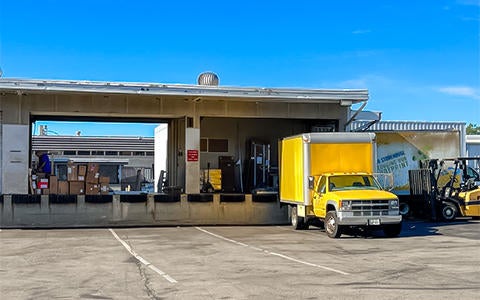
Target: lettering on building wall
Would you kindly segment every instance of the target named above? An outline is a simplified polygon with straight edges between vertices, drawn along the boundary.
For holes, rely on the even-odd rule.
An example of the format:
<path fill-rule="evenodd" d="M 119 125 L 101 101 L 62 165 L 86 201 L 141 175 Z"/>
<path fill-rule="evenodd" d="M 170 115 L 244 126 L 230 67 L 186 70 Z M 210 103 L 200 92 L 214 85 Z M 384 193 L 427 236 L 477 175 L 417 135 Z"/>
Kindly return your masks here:
<path fill-rule="evenodd" d="M 393 171 L 408 167 L 408 162 L 404 151 L 398 151 L 398 152 L 391 154 L 387 155 L 377 159 L 377 171 L 381 173 L 392 173 Z"/>

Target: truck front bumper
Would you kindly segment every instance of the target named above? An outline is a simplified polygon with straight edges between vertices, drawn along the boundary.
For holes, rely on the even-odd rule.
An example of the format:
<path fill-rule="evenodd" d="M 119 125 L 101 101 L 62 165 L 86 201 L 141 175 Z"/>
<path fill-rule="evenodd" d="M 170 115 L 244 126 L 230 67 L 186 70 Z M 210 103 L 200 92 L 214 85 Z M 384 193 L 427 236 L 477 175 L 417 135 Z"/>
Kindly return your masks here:
<path fill-rule="evenodd" d="M 346 215 L 350 213 L 338 212 L 337 215 L 339 225 L 362 226 L 375 226 L 389 224 L 399 224 L 402 220 L 402 215 L 384 216 L 356 216 Z"/>

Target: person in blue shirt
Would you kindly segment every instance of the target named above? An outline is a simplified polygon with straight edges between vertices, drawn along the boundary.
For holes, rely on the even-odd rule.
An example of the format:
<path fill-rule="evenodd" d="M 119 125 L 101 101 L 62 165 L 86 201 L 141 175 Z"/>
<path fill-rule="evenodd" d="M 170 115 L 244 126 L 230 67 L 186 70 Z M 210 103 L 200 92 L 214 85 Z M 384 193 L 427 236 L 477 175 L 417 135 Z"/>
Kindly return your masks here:
<path fill-rule="evenodd" d="M 38 151 L 37 150 L 36 155 L 39 159 L 38 165 L 37 168 L 37 172 L 42 173 L 51 174 L 51 163 L 47 152 L 43 151 Z"/>

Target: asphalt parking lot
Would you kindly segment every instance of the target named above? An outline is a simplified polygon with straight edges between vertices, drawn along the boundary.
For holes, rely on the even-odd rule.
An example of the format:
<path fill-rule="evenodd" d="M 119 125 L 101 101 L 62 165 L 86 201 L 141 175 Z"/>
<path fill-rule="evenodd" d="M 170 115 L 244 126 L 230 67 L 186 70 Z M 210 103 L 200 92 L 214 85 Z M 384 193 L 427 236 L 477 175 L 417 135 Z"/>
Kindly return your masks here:
<path fill-rule="evenodd" d="M 120 228 L 28 230 L 4 229 L 0 231 L 0 299 L 283 299 L 287 298 L 304 299 L 480 299 L 480 221 L 462 220 L 453 223 L 405 222 L 401 237 L 390 239 L 374 234 L 355 236 L 344 235 L 339 239 L 329 239 L 323 230 L 313 227 L 306 231 L 294 231 L 288 226 L 227 226 Z"/>

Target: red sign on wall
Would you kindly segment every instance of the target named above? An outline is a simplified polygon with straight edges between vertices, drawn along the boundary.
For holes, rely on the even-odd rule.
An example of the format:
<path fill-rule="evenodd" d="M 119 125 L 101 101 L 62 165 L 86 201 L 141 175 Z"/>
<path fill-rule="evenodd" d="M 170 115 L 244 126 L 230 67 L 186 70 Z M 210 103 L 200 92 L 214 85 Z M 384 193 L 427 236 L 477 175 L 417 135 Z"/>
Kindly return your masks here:
<path fill-rule="evenodd" d="M 187 161 L 198 161 L 198 156 L 199 158 L 198 151 L 198 150 L 187 150 Z"/>

